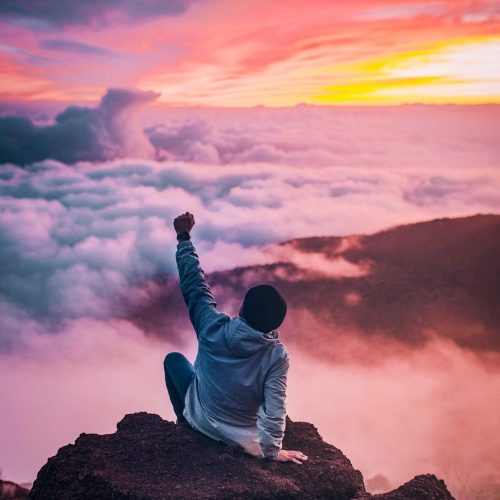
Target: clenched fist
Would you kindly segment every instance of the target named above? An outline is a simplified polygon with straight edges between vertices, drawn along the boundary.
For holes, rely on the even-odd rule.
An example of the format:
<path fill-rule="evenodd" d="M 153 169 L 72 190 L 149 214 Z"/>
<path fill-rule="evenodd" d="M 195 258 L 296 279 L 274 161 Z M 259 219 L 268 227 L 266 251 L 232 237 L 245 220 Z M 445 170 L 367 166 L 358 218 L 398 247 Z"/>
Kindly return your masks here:
<path fill-rule="evenodd" d="M 186 212 L 180 215 L 175 218 L 173 224 L 175 230 L 177 234 L 184 232 L 190 232 L 195 223 L 194 216 L 190 212 Z"/>

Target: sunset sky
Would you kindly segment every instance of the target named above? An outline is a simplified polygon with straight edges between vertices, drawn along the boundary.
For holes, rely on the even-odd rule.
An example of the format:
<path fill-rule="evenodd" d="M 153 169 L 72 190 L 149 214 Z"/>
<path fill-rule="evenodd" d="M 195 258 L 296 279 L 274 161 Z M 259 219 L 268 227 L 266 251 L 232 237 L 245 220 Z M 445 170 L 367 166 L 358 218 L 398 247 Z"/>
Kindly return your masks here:
<path fill-rule="evenodd" d="M 289 308 L 302 321 L 285 323 L 281 335 L 292 357 L 288 398 L 291 419 L 312 421 L 325 439 L 341 449 L 368 480 L 382 475 L 391 488 L 427 471 L 443 477 L 458 500 L 466 500 L 486 485 L 500 489 L 499 381 L 500 351 L 481 345 L 481 334 L 497 325 L 467 313 L 476 307 L 497 319 L 500 306 L 479 284 L 472 299 L 456 274 L 442 278 L 450 293 L 434 305 L 434 288 L 409 284 L 398 274 L 386 277 L 371 261 L 350 261 L 341 254 L 295 251 L 290 239 L 341 237 L 341 249 L 363 249 L 363 236 L 401 225 L 500 212 L 500 3 L 496 0 L 47 0 L 0 0 L 0 418 L 0 466 L 5 480 L 32 481 L 47 459 L 83 432 L 111 433 L 126 412 L 149 411 L 174 420 L 164 383 L 162 362 L 167 351 L 180 350 L 193 362 L 198 348 L 178 287 L 174 217 L 189 210 L 196 218 L 192 236 L 207 276 L 223 271 L 257 281 L 259 274 L 238 275 L 234 268 L 278 264 L 275 279 L 304 284 L 307 294 L 321 305 L 326 294 L 315 285 L 370 281 L 377 271 L 383 288 L 411 293 L 410 307 L 416 317 L 433 322 L 430 329 L 414 325 L 421 343 L 406 342 L 409 332 L 388 330 L 386 306 L 401 303 L 382 294 L 374 312 L 369 301 L 380 296 L 353 290 L 341 300 L 357 319 L 361 305 L 377 319 L 357 331 L 346 331 L 335 320 L 301 307 Z M 477 283 L 493 274 L 475 269 L 500 238 L 482 227 L 478 217 L 477 239 L 463 229 L 471 250 L 457 249 Z M 292 337 L 313 332 L 316 348 L 345 357 L 321 360 Z M 214 294 L 223 311 L 237 316 L 242 296 L 219 296 L 220 288 Z M 430 256 L 421 278 L 440 277 L 439 265 Z M 457 343 L 453 320 L 468 329 L 460 314 L 470 319 L 471 330 Z M 399 257 L 413 255 L 403 231 L 398 235 Z M 437 239 L 428 236 L 417 243 L 431 250 Z M 418 308 L 430 297 L 429 315 Z M 463 265 L 450 250 L 450 262 Z M 483 347 L 471 349 L 463 338 Z"/>
<path fill-rule="evenodd" d="M 55 0 L 40 2 L 19 2 L 10 0 L 0 3 L 0 100 L 29 101 L 97 101 L 106 87 L 117 86 L 161 92 L 160 102 L 177 105 L 230 106 L 286 106 L 301 103 L 328 104 L 477 103 L 500 102 L 500 4 L 495 0 L 360 0 L 354 1 L 304 0 L 183 0 L 151 1 L 139 8 L 134 2 L 103 1 L 66 3 Z"/>

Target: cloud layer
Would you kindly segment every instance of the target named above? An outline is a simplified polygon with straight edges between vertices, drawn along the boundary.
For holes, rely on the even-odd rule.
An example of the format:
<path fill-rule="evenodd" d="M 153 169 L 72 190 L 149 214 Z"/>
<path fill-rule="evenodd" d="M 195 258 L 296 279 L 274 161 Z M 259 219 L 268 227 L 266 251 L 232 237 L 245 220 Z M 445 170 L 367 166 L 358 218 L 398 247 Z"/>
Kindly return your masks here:
<path fill-rule="evenodd" d="M 266 163 L 298 166 L 304 168 L 327 166 L 372 168 L 370 167 L 432 169 L 437 177 L 445 167 L 473 169 L 487 167 L 497 167 L 500 150 L 494 131 L 500 124 L 500 106 L 406 106 L 390 108 L 352 108 L 332 107 L 324 108 L 304 105 L 291 108 L 258 108 L 243 110 L 167 109 L 163 112 L 159 109 L 149 108 L 147 121 L 159 123 L 144 127 L 145 131 L 161 158 L 217 164 Z"/>
<path fill-rule="evenodd" d="M 196 215 L 193 238 L 207 272 L 289 260 L 298 268 L 296 280 L 306 271 L 331 279 L 369 276 L 370 267 L 272 244 L 299 237 L 370 233 L 396 224 L 482 212 L 500 212 L 500 178 L 494 127 L 498 120 L 497 108 L 415 107 L 380 110 L 298 108 L 289 110 L 150 110 L 139 120 L 132 110 L 155 96 L 111 90 L 96 109 L 67 108 L 58 122 L 37 131 L 53 138 L 52 151 L 57 151 L 73 113 L 78 130 L 88 131 L 88 140 L 71 152 L 72 165 L 51 159 L 29 162 L 23 167 L 10 163 L 0 165 L 0 382 L 9 404 L 2 405 L 1 433 L 0 465 L 11 479 L 28 480 L 48 456 L 82 432 L 110 432 L 125 411 L 150 410 L 173 419 L 163 387 L 161 361 L 166 351 L 179 348 L 193 359 L 196 351 L 176 279 L 174 217 L 187 210 Z M 324 364 L 290 343 L 294 358 L 290 387 L 290 417 L 317 421 L 325 437 L 344 450 L 368 477 L 385 473 L 390 484 L 401 483 L 412 474 L 435 470 L 451 480 L 454 467 L 469 471 L 474 455 L 462 456 L 460 450 L 478 450 L 481 478 L 492 474 L 485 464 L 495 464 L 492 449 L 497 444 L 480 433 L 460 440 L 460 418 L 494 436 L 496 370 L 473 355 L 438 338 L 421 348 L 390 344 L 365 344 L 341 331 L 335 331 L 339 349 L 353 353 L 352 362 Z M 448 397 L 456 380 L 462 381 L 461 398 Z M 382 458 L 380 448 L 385 435 L 397 429 L 385 442 L 392 453 Z M 329 399 L 320 398 L 320 392 L 337 380 Z M 344 298 L 353 307 L 362 299 L 354 293 Z M 356 247 L 357 237 L 343 240 L 344 249 Z M 306 391 L 303 382 L 309 372 L 315 378 Z M 308 328 L 322 328 L 309 317 Z M 407 448 L 398 447 L 398 438 L 406 439 Z M 39 435 L 40 421 L 49 432 Z M 243 297 L 234 297 L 234 310 Z M 416 450 L 412 462 L 407 450 Z M 420 408 L 409 416 L 408 408 Z"/>
<path fill-rule="evenodd" d="M 9 162 L 22 165 L 48 158 L 54 159 L 67 163 L 74 163 L 78 161 L 101 161 L 130 155 L 135 156 L 147 156 L 152 154 L 152 148 L 140 130 L 134 130 L 134 111 L 139 107 L 156 99 L 159 94 L 123 89 L 110 89 L 102 99 L 98 107 L 92 108 L 73 106 L 67 108 L 56 116 L 54 125 L 36 126 L 30 118 L 17 116 L 0 117 L 0 163 Z"/>
<path fill-rule="evenodd" d="M 139 304 L 143 295 L 142 286 L 151 280 L 175 275 L 175 238 L 170 221 L 186 209 L 196 215 L 195 239 L 207 271 L 275 261 L 281 257 L 276 250 L 269 252 L 261 248 L 265 244 L 306 236 L 373 232 L 386 226 L 441 216 L 452 216 L 500 210 L 498 173 L 490 169 L 477 169 L 474 173 L 444 169 L 438 178 L 433 172 L 411 169 L 393 170 L 321 167 L 315 169 L 306 177 L 301 169 L 280 165 L 260 164 L 225 167 L 137 160 L 122 160 L 101 164 L 80 164 L 69 166 L 52 161 L 36 163 L 26 168 L 3 165 L 0 183 L 0 207 L 1 269 L 2 345 L 16 344 L 18 328 L 50 331 L 68 319 L 91 317 L 103 320 L 128 313 L 119 304 L 123 297 L 129 305 Z M 332 260 L 326 268 L 319 255 L 315 266 L 326 274 L 361 275 L 367 270 L 339 260 Z"/>
<path fill-rule="evenodd" d="M 478 106 L 408 106 L 389 108 L 356 108 L 301 106 L 292 108 L 214 109 L 192 108 L 167 108 L 153 105 L 159 94 L 128 89 L 110 89 L 96 108 L 70 106 L 55 116 L 53 124 L 36 125 L 25 109 L 13 114 L 11 110 L 0 116 L 0 161 L 23 165 L 46 159 L 55 159 L 68 163 L 80 161 L 100 161 L 131 156 L 144 159 L 171 160 L 210 165 L 262 165 L 266 164 L 294 166 L 306 169 L 313 167 L 347 167 L 396 169 L 413 168 L 434 173 L 433 179 L 419 189 L 418 196 L 452 195 L 465 187 L 459 182 L 453 182 L 441 175 L 448 167 L 471 170 L 497 167 L 500 150 L 495 132 L 500 126 L 500 105 Z"/>
<path fill-rule="evenodd" d="M 340 448 L 363 473 L 372 492 L 379 485 L 382 491 L 393 488 L 417 474 L 432 472 L 442 478 L 458 500 L 474 499 L 489 500 L 499 486 L 498 470 L 500 463 L 497 451 L 500 446 L 497 417 L 500 407 L 498 388 L 500 377 L 498 370 L 485 367 L 473 354 L 441 339 L 436 339 L 420 349 L 397 350 L 371 364 L 349 363 L 332 364 L 322 361 L 289 344 L 291 364 L 287 393 L 288 414 L 292 419 L 314 422 L 325 440 Z M 74 441 L 80 433 L 114 433 L 116 423 L 128 412 L 145 411 L 157 413 L 170 420 L 175 419 L 163 380 L 162 362 L 166 353 L 179 349 L 178 345 L 143 337 L 138 329 L 123 321 L 98 322 L 88 319 L 69 322 L 65 334 L 40 337 L 27 336 L 24 353 L 0 353 L 0 388 L 4 404 L 0 408 L 0 435 L 3 445 L 0 449 L 0 460 L 5 477 L 19 481 L 33 480 L 38 470 L 58 448 Z M 188 343 L 182 350 L 193 363 L 196 353 L 193 332 L 189 332 Z M 353 342 L 352 349 L 367 348 Z M 369 480 L 383 475 L 384 481 Z M 350 343 L 345 337 L 340 343 Z"/>
<path fill-rule="evenodd" d="M 371 491 L 388 491 L 418 474 L 430 471 L 443 478 L 455 497 L 460 500 L 493 498 L 500 487 L 498 449 L 500 441 L 495 430 L 500 401 L 495 388 L 500 381 L 500 371 L 486 368 L 475 356 L 442 339 L 436 339 L 422 348 L 409 351 L 395 349 L 390 356 L 371 365 L 345 363 L 335 364 L 324 363 L 303 351 L 291 353 L 293 370 L 290 379 L 290 415 L 297 420 L 315 421 L 323 437 L 343 450 L 356 468 L 360 468 Z M 372 479 L 382 474 L 386 480 L 380 489 Z M 352 349 L 368 347 L 353 342 Z M 342 339 L 341 344 L 349 343 L 349 339 Z"/>

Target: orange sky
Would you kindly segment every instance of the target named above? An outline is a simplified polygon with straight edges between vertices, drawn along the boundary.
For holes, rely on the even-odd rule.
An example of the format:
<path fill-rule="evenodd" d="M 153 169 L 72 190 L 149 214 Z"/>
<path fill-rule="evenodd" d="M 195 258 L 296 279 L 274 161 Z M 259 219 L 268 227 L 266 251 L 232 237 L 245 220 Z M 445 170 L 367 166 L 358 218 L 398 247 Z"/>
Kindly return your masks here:
<path fill-rule="evenodd" d="M 323 104 L 398 104 L 410 102 L 439 103 L 467 103 L 500 102 L 500 7 L 497 1 L 483 0 L 424 1 L 394 0 L 324 1 L 282 0 L 275 2 L 260 0 L 181 0 L 166 2 L 145 1 L 143 11 L 132 11 L 128 6 L 117 8 L 108 0 L 96 7 L 77 1 L 66 5 L 66 11 L 54 0 L 49 0 L 41 5 L 24 1 L 24 7 L 0 6 L 0 99 L 4 101 L 97 101 L 108 87 L 130 87 L 161 92 L 160 102 L 176 105 L 228 106 L 286 106 L 300 103 Z M 176 9 L 165 13 L 165 5 L 174 5 Z"/>

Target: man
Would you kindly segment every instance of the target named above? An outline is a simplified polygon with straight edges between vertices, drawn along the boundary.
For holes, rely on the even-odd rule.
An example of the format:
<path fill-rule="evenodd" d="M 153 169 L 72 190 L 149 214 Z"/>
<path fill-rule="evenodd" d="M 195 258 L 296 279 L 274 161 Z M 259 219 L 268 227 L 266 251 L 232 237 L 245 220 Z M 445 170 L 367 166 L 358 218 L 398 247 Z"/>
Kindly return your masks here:
<path fill-rule="evenodd" d="M 286 386 L 289 363 L 287 351 L 278 338 L 279 334 L 276 330 L 282 323 L 286 314 L 286 301 L 272 285 L 259 285 L 248 290 L 238 316 L 233 318 L 217 310 L 216 305 L 189 234 L 195 223 L 193 215 L 187 212 L 175 218 L 174 223 L 178 241 L 176 258 L 180 279 L 180 285 L 199 343 L 197 357 L 194 366 L 180 353 L 174 352 L 167 355 L 164 362 L 165 379 L 170 398 L 179 422 L 186 420 L 196 430 L 216 440 L 238 447 L 259 458 L 300 464 L 309 457 L 298 451 L 281 449 L 286 417 Z"/>

